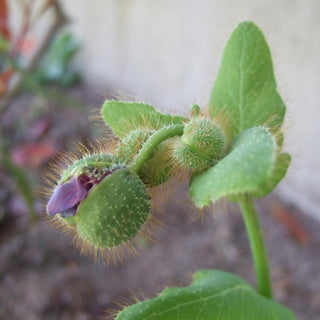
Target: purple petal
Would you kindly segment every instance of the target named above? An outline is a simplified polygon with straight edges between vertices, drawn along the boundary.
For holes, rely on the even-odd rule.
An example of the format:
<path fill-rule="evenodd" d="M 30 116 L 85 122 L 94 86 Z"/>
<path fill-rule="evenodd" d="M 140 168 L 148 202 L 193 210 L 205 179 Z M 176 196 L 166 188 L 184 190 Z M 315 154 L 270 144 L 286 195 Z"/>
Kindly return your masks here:
<path fill-rule="evenodd" d="M 77 204 L 85 198 L 87 194 L 87 190 L 85 186 L 77 178 L 73 178 L 66 182 L 62 183 L 56 188 L 51 197 L 47 205 L 46 211 L 50 215 L 54 215 L 58 213 L 64 213 L 68 216 L 76 214 Z"/>

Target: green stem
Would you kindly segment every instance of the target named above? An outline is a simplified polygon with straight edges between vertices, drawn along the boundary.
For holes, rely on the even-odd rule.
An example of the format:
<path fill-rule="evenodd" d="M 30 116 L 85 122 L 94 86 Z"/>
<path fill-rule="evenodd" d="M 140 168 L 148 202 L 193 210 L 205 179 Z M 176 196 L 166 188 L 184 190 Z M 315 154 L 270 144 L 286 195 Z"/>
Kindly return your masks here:
<path fill-rule="evenodd" d="M 150 157 L 155 149 L 157 148 L 159 144 L 171 137 L 176 136 L 180 136 L 183 134 L 184 126 L 183 124 L 178 124 L 176 125 L 172 125 L 164 127 L 160 129 L 150 136 L 136 157 L 135 161 L 131 166 L 130 164 L 130 169 L 135 172 L 138 173 L 144 164 Z"/>
<path fill-rule="evenodd" d="M 239 203 L 243 216 L 249 240 L 254 263 L 256 275 L 258 292 L 262 295 L 268 298 L 272 298 L 272 291 L 270 279 L 268 259 L 262 231 L 252 197 L 248 195 L 244 195 L 246 196 L 241 197 Z"/>

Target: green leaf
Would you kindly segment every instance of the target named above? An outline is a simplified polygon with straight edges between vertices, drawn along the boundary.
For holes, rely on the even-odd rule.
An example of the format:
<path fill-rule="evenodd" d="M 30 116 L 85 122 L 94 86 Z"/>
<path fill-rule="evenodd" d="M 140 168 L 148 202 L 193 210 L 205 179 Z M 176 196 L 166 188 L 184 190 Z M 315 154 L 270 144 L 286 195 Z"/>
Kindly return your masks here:
<path fill-rule="evenodd" d="M 256 196 L 263 196 L 272 190 L 284 176 L 290 162 L 290 157 L 287 153 L 278 155 L 276 142 L 273 136 L 266 128 L 260 127 L 255 127 L 247 130 L 241 133 L 236 139 L 233 148 L 230 153 L 213 167 L 202 173 L 192 178 L 190 184 L 190 193 L 197 206 L 202 207 L 215 201 L 222 197 L 231 196 L 236 196 L 245 193 L 250 193 Z"/>
<path fill-rule="evenodd" d="M 169 288 L 163 291 L 158 297 L 141 302 L 128 307 L 118 314 L 116 320 L 222 320 L 237 320 L 241 319 L 250 320 L 292 320 L 296 319 L 292 312 L 279 304 L 258 294 L 249 284 L 240 278 L 232 274 L 226 272 L 215 270 L 201 270 L 194 274 L 194 280 L 192 284 L 187 287 L 177 288 Z"/>
<path fill-rule="evenodd" d="M 271 177 L 266 182 L 263 188 L 260 189 L 253 193 L 253 196 L 258 197 L 263 197 L 272 191 L 285 176 L 287 172 L 289 166 L 291 162 L 291 156 L 287 153 L 282 153 L 278 155 L 276 160 L 274 169 L 273 169 Z"/>
<path fill-rule="evenodd" d="M 74 84 L 79 78 L 79 74 L 72 69 L 71 63 L 74 57 L 79 50 L 80 46 L 73 36 L 69 31 L 63 31 L 54 38 L 49 47 L 47 52 L 36 71 L 35 76 L 39 83 L 54 83 L 59 85 L 68 86 Z"/>
<path fill-rule="evenodd" d="M 185 118 L 177 115 L 173 116 L 159 112 L 153 107 L 147 104 L 135 102 L 128 102 L 111 100 L 105 102 L 101 111 L 103 118 L 114 134 L 120 138 L 124 137 L 133 130 L 140 128 L 144 128 L 153 130 L 157 130 L 162 127 L 174 124 L 181 124 L 187 120 Z"/>
<path fill-rule="evenodd" d="M 221 64 L 215 84 L 212 91 L 209 103 L 209 112 L 213 118 L 223 113 L 227 119 L 231 119 L 228 125 L 229 133 L 232 137 L 247 129 L 255 126 L 262 125 L 269 127 L 273 133 L 281 127 L 285 113 L 285 106 L 280 96 L 277 91 L 277 87 L 273 72 L 272 59 L 268 45 L 260 29 L 253 22 L 244 22 L 239 24 L 231 36 L 224 51 Z"/>

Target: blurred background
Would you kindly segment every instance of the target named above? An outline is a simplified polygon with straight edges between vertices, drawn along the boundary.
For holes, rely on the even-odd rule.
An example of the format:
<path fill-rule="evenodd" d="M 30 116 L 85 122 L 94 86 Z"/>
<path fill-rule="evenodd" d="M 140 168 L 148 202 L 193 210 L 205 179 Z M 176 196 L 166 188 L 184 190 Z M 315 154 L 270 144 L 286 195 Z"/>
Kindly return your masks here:
<path fill-rule="evenodd" d="M 187 114 L 192 104 L 206 105 L 218 68 L 223 49 L 230 34 L 240 21 L 253 20 L 264 32 L 271 49 L 279 91 L 287 105 L 285 150 L 292 154 L 292 164 L 286 177 L 271 195 L 258 202 L 271 261 L 275 298 L 293 309 L 300 320 L 315 319 L 320 313 L 319 235 L 320 211 L 320 119 L 320 64 L 318 59 L 320 52 L 320 2 L 316 0 L 241 1 L 179 0 L 170 1 L 126 0 L 59 1 L 53 0 L 0 0 L 0 319 L 99 319 L 119 303 L 127 304 L 133 295 L 151 297 L 168 285 L 186 285 L 193 272 L 200 268 L 215 268 L 233 271 L 254 284 L 253 268 L 243 223 L 236 207 L 222 205 L 206 211 L 206 223 L 196 219 L 192 207 L 181 203 L 187 196 L 186 185 L 173 185 L 179 201 L 164 198 L 161 204 L 165 228 L 158 228 L 154 245 L 145 244 L 139 255 L 118 266 L 94 264 L 81 256 L 70 244 L 70 238 L 49 226 L 43 219 L 38 190 L 49 160 L 62 150 L 74 150 L 74 143 L 103 136 L 104 131 L 87 119 L 108 97 L 148 102 L 163 111 Z"/>

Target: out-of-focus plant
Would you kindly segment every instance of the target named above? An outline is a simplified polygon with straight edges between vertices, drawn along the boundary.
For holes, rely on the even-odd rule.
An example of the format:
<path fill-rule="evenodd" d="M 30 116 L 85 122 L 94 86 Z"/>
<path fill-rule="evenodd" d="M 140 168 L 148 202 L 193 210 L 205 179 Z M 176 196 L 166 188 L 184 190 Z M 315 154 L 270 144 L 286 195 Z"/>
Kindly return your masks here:
<path fill-rule="evenodd" d="M 78 78 L 78 74 L 71 69 L 70 62 L 80 47 L 69 31 L 61 31 L 67 20 L 58 0 L 41 0 L 19 1 L 15 2 L 17 11 L 16 20 L 20 13 L 21 19 L 18 31 L 11 30 L 10 20 L 14 19 L 10 0 L 0 0 L 0 122 L 2 117 L 10 108 L 15 99 L 19 97 L 19 94 L 25 91 L 37 96 L 41 96 L 44 100 L 66 100 L 70 103 L 68 96 L 60 93 L 57 87 L 72 85 Z M 6 126 L 1 126 L 0 131 L 0 170 L 1 188 L 5 189 L 8 194 L 17 189 L 25 200 L 26 206 L 35 218 L 35 193 L 37 188 L 34 183 L 36 180 L 25 166 L 26 161 L 34 167 L 38 159 L 48 159 L 55 151 L 53 147 L 33 141 L 31 136 L 26 146 L 18 147 L 9 131 L 6 131 Z M 46 27 L 44 35 L 39 39 L 34 36 L 38 24 L 45 19 L 49 13 L 53 15 Z M 18 129 L 20 117 L 10 126 Z M 45 120 L 39 130 L 45 131 Z M 49 88 L 48 84 L 54 84 L 56 88 Z M 11 181 L 10 185 L 4 182 Z M 20 113 L 26 115 L 24 110 Z"/>
<path fill-rule="evenodd" d="M 122 258 L 122 249 L 135 250 L 139 237 L 144 236 L 153 220 L 153 195 L 157 186 L 161 185 L 182 171 L 190 177 L 189 192 L 195 205 L 201 208 L 224 198 L 238 203 L 243 216 L 251 248 L 257 281 L 257 290 L 236 275 L 216 270 L 203 270 L 196 272 L 192 285 L 182 288 L 167 288 L 158 297 L 137 303 L 126 308 L 116 316 L 116 320 L 193 320 L 197 319 L 210 320 L 292 320 L 296 319 L 291 311 L 272 300 L 272 291 L 267 253 L 258 216 L 254 203 L 254 198 L 263 197 L 273 190 L 284 177 L 290 164 L 290 155 L 282 151 L 283 137 L 282 128 L 286 107 L 277 90 L 269 47 L 260 29 L 253 22 L 242 22 L 233 32 L 225 48 L 220 69 L 211 94 L 207 108 L 201 108 L 197 105 L 192 106 L 190 117 L 185 117 L 160 113 L 151 106 L 143 103 L 120 101 L 106 101 L 101 110 L 103 118 L 118 139 L 113 149 L 102 144 L 92 152 L 84 152 L 79 159 L 72 158 L 59 170 L 51 175 L 52 187 L 47 205 L 47 212 L 57 223 L 73 233 L 83 252 L 92 252 L 94 256 L 105 253 L 114 258 Z"/>
<path fill-rule="evenodd" d="M 62 86 L 68 86 L 73 84 L 79 80 L 79 74 L 70 67 L 70 63 L 75 54 L 77 53 L 80 47 L 78 43 L 73 36 L 68 30 L 59 34 L 55 37 L 50 45 L 46 54 L 38 67 L 35 72 L 35 77 L 39 83 L 44 84 L 54 84 Z"/>
<path fill-rule="evenodd" d="M 45 55 L 51 42 L 53 37 L 57 35 L 61 28 L 66 22 L 65 16 L 58 1 L 54 0 L 46 0 L 42 2 L 40 8 L 35 12 L 35 0 L 24 2 L 18 2 L 20 11 L 22 18 L 20 29 L 16 35 L 11 31 L 9 22 L 10 14 L 8 0 L 0 0 L 1 11 L 0 22 L 0 40 L 1 47 L 0 56 L 1 60 L 0 79 L 0 112 L 3 112 L 8 106 L 11 101 L 26 84 L 26 80 L 30 79 L 30 75 L 34 72 Z M 37 44 L 35 39 L 31 37 L 32 31 L 48 10 L 54 11 L 54 15 L 53 22 L 49 26 L 43 40 Z"/>

